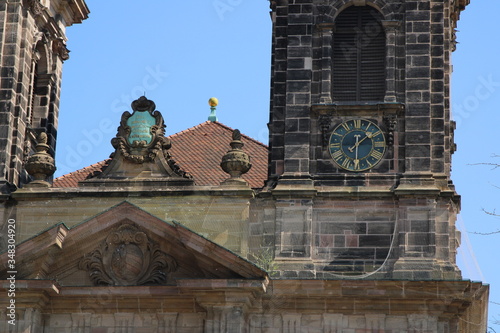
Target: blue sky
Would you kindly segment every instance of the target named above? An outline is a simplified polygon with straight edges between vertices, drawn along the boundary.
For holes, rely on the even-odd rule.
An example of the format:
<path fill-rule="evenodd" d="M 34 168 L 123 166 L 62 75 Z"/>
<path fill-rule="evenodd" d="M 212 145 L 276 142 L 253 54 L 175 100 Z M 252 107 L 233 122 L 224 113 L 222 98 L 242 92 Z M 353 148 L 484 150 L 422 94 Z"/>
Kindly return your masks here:
<path fill-rule="evenodd" d="M 155 101 L 167 124 L 167 136 L 204 122 L 209 114 L 208 99 L 213 96 L 218 97 L 220 102 L 217 112 L 219 121 L 265 143 L 268 139 L 268 127 L 271 25 L 267 0 L 144 1 L 140 2 L 128 0 L 86 0 L 92 14 L 84 23 L 68 28 L 70 59 L 64 64 L 64 71 L 56 162 L 59 176 L 107 158 L 113 150 L 109 140 L 115 135 L 122 111 L 130 110 L 130 102 L 144 94 Z M 482 236 L 474 232 L 486 233 L 500 229 L 499 219 L 488 215 L 481 210 L 500 210 L 500 176 L 500 170 L 476 163 L 500 163 L 500 159 L 491 156 L 500 153 L 498 134 L 500 126 L 500 67 L 498 60 L 500 51 L 498 18 L 500 0 L 473 0 L 462 15 L 458 28 L 458 49 L 453 55 L 454 72 L 452 82 L 453 112 L 457 125 L 455 138 L 458 148 L 453 160 L 453 180 L 462 199 L 462 211 L 459 223 L 462 229 L 462 258 L 460 264 L 465 278 L 484 281 L 491 284 L 490 325 L 500 333 L 500 326 L 493 323 L 496 316 L 500 317 L 500 292 L 496 290 L 500 280 L 500 265 L 495 253 L 500 250 L 500 235 Z"/>

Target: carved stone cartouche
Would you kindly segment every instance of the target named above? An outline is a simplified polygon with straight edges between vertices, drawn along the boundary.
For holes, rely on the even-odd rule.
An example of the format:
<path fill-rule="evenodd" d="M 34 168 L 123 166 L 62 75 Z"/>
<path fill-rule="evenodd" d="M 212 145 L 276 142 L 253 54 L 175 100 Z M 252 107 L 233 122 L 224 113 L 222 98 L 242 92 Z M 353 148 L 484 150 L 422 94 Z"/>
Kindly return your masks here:
<path fill-rule="evenodd" d="M 165 126 L 163 118 L 160 112 L 155 110 L 156 106 L 154 102 L 143 96 L 131 103 L 133 113 L 127 111 L 123 113 L 117 135 L 112 141 L 113 147 L 118 150 L 125 159 L 131 162 L 140 164 L 147 162 L 152 162 L 157 156 L 160 151 L 167 151 L 171 146 L 170 140 L 164 136 L 165 132 Z"/>
<path fill-rule="evenodd" d="M 161 251 L 158 244 L 154 242 L 143 232 L 133 225 L 129 224 L 124 224 L 110 232 L 105 241 L 100 244 L 98 248 L 84 256 L 79 265 L 80 269 L 88 271 L 91 281 L 96 285 L 132 286 L 133 285 L 161 285 L 166 283 L 167 279 L 167 273 L 175 271 L 178 268 L 175 259 Z"/>
<path fill-rule="evenodd" d="M 100 173 L 80 183 L 81 186 L 146 186 L 155 187 L 192 185 L 194 183 L 191 176 L 178 167 L 168 151 L 171 147 L 171 140 L 165 136 L 165 125 L 163 117 L 159 111 L 155 110 L 156 106 L 154 102 L 143 96 L 131 103 L 133 112 L 125 111 L 122 115 L 116 136 L 110 141 L 115 150 L 106 168 Z"/>

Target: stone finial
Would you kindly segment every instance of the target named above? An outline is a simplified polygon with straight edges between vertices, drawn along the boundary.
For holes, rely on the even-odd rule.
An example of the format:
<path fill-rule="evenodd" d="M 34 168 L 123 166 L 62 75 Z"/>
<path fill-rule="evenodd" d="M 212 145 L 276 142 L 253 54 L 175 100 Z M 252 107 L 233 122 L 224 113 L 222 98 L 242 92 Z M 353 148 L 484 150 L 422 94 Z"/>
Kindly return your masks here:
<path fill-rule="evenodd" d="M 241 132 L 237 129 L 233 131 L 232 138 L 232 142 L 230 143 L 231 149 L 223 156 L 222 161 L 220 165 L 223 170 L 230 175 L 230 178 L 226 180 L 221 184 L 225 185 L 247 185 L 247 182 L 240 177 L 249 171 L 251 167 L 250 158 L 242 149 L 244 145 L 241 139 Z"/>
<path fill-rule="evenodd" d="M 56 169 L 54 160 L 52 156 L 48 153 L 49 148 L 50 148 L 47 144 L 48 139 L 46 133 L 41 132 L 37 138 L 36 153 L 30 156 L 27 160 L 25 166 L 25 170 L 35 179 L 27 186 L 37 186 L 50 187 L 51 185 L 45 180 L 49 177 L 53 175 Z"/>

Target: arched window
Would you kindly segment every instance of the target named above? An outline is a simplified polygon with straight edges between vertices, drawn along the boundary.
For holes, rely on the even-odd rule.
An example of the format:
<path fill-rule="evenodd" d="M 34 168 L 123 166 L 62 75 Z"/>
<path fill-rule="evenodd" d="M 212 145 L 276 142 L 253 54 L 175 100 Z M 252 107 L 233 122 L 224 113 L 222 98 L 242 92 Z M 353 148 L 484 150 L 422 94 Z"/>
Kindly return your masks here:
<path fill-rule="evenodd" d="M 51 104 L 54 103 L 52 94 L 55 83 L 55 77 L 51 70 L 49 54 L 50 50 L 49 45 L 42 40 L 38 42 L 33 55 L 32 62 L 30 84 L 30 89 L 27 112 L 27 123 L 33 128 L 40 128 L 44 127 L 49 131 L 49 123 L 53 125 L 53 120 L 50 120 L 52 109 Z"/>
<path fill-rule="evenodd" d="M 332 96 L 334 101 L 358 101 L 362 102 L 371 101 L 383 101 L 386 88 L 385 80 L 386 76 L 385 66 L 386 62 L 386 38 L 384 29 L 381 23 L 382 15 L 375 9 L 369 6 L 351 6 L 339 14 L 335 23 L 335 30 L 333 36 L 333 51 Z"/>

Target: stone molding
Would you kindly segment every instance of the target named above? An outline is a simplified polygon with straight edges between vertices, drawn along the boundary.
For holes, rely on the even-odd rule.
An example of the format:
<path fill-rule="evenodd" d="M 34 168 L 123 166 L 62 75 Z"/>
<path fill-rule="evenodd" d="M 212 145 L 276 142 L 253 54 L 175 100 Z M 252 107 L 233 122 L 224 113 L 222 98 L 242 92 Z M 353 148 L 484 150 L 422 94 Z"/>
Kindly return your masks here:
<path fill-rule="evenodd" d="M 48 280 L 19 280 L 16 303 L 22 315 L 20 325 L 36 324 L 48 328 L 47 332 L 56 332 L 55 328 L 69 328 L 88 329 L 98 327 L 123 328 L 124 321 L 128 321 L 128 327 L 143 330 L 150 328 L 188 329 L 183 316 L 198 316 L 205 320 L 191 332 L 251 332 L 261 330 L 296 332 L 333 332 L 345 330 L 407 332 L 417 331 L 471 333 L 484 333 L 486 328 L 485 312 L 474 310 L 478 308 L 485 310 L 488 300 L 488 286 L 480 283 L 467 281 L 429 281 L 424 284 L 420 281 L 325 281 L 299 279 L 295 280 L 271 280 L 268 291 L 257 288 L 244 288 L 226 279 L 226 285 L 216 280 L 211 288 L 205 280 L 190 280 L 190 286 L 179 291 L 177 287 L 167 286 L 111 287 L 101 288 L 61 287 Z M 260 301 L 257 307 L 243 305 L 250 297 Z M 0 292 L 9 288 L 9 281 L 1 281 Z M 95 306 L 82 310 L 81 305 L 86 302 Z M 3 310 L 8 298 L 0 299 L 0 305 Z M 51 317 L 66 320 L 53 325 L 57 320 L 50 322 Z M 1 312 L 0 326 L 4 322 L 5 314 Z M 45 315 L 35 320 L 34 313 Z M 135 312 L 135 305 L 140 306 L 141 312 Z M 440 330 L 443 325 L 450 329 Z M 148 320 L 139 320 L 138 315 Z"/>

